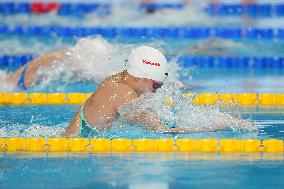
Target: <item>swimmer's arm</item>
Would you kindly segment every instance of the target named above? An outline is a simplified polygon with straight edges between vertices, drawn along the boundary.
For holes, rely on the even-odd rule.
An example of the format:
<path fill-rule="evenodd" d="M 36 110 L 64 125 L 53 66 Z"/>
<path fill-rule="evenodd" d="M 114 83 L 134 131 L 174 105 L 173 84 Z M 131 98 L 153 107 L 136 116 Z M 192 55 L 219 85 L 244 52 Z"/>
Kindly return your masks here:
<path fill-rule="evenodd" d="M 149 113 L 145 112 L 141 112 L 137 113 L 136 111 L 136 113 L 132 113 L 126 116 L 125 115 L 125 119 L 128 123 L 133 124 L 143 125 L 145 130 L 152 131 L 157 133 L 172 134 L 183 134 L 199 132 L 213 131 L 220 130 L 224 130 L 224 128 L 220 129 L 212 128 L 214 127 L 208 128 L 169 128 L 163 124 L 163 122 L 159 119 L 150 115 Z"/>
<path fill-rule="evenodd" d="M 36 58 L 33 60 L 27 63 L 29 66 L 29 67 L 25 75 L 25 83 L 28 88 L 37 80 L 38 74 L 38 70 L 44 68 L 48 68 L 54 63 L 61 62 L 59 61 L 55 61 L 64 57 L 64 51 L 54 51 L 56 52 L 52 52 L 48 53 Z M 26 65 L 24 65 L 16 71 L 12 73 L 7 77 L 6 81 L 9 82 L 14 82 L 14 83 L 18 81 L 21 74 L 23 70 Z"/>
<path fill-rule="evenodd" d="M 190 133 L 195 132 L 189 129 L 177 128 L 169 128 L 164 125 L 162 121 L 158 118 L 153 116 L 147 112 L 139 111 L 135 112 L 128 112 L 128 114 L 124 115 L 124 117 L 125 121 L 131 124 L 136 125 L 140 125 L 144 126 L 144 129 L 147 130 L 159 133 Z M 125 90 L 121 89 L 120 92 L 119 96 L 123 97 L 121 98 L 116 102 L 116 106 L 115 108 L 118 113 L 118 109 L 124 106 L 128 103 L 138 98 L 138 95 L 133 91 Z"/>
<path fill-rule="evenodd" d="M 168 128 L 162 133 L 171 133 L 175 134 L 180 133 L 191 133 L 206 132 L 223 131 L 227 130 L 231 130 L 230 125 L 226 124 L 228 123 L 224 123 L 222 124 L 216 124 L 203 128 L 198 128 L 200 127 L 194 128 Z M 238 123 L 239 127 L 236 129 L 240 130 L 255 131 L 257 131 L 258 130 L 256 126 L 253 125 L 250 121 L 246 120 L 238 119 L 236 117 L 234 125 L 235 124 Z"/>
<path fill-rule="evenodd" d="M 186 134 L 191 133 L 206 132 L 221 130 L 228 130 L 228 128 L 217 129 L 211 128 L 203 128 L 205 129 L 201 128 L 167 128 L 162 132 L 165 134 Z"/>
<path fill-rule="evenodd" d="M 158 119 L 146 112 L 143 112 L 140 111 L 136 112 L 129 112 L 125 115 L 124 116 L 125 121 L 131 124 L 136 125 L 143 125 L 145 130 L 150 130 L 156 132 L 161 132 L 166 128 L 163 124 L 160 119 Z M 126 105 L 130 102 L 137 99 L 138 97 L 137 93 L 128 87 L 122 86 L 120 86 L 120 90 L 117 93 L 117 99 L 114 108 L 119 113 L 119 109 Z"/>
<path fill-rule="evenodd" d="M 79 110 L 72 119 L 70 123 L 65 131 L 62 136 L 65 137 L 67 137 L 76 136 L 79 132 L 81 121 L 80 114 L 80 110 Z"/>
<path fill-rule="evenodd" d="M 142 125 L 144 128 L 144 130 L 153 131 L 153 132 L 162 133 L 167 129 L 166 125 L 165 127 L 161 120 L 155 117 L 150 115 L 149 113 L 145 112 L 133 112 L 126 115 L 125 115 L 124 119 L 129 123 L 135 125 Z"/>

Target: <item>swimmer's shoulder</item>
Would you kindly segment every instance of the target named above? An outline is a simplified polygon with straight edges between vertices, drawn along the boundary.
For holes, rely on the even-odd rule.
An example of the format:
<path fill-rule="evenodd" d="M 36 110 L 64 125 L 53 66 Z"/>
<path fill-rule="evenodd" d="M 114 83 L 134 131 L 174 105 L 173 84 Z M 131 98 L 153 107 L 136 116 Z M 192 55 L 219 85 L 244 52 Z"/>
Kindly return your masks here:
<path fill-rule="evenodd" d="M 116 82 L 109 81 L 102 83 L 98 89 L 97 89 L 96 93 L 103 93 L 105 95 L 107 94 L 112 96 L 114 95 L 119 97 L 128 98 L 138 98 L 138 94 L 130 87 L 129 86 L 122 83 Z"/>
<path fill-rule="evenodd" d="M 119 84 L 116 88 L 116 92 L 117 96 L 116 101 L 116 108 L 118 111 L 118 109 L 132 101 L 137 99 L 138 98 L 138 94 L 130 87 L 124 84 L 119 83 Z"/>
<path fill-rule="evenodd" d="M 129 102 L 134 100 L 138 98 L 138 94 L 130 87 L 122 83 L 118 83 L 114 84 L 113 83 L 105 82 L 96 90 L 96 92 L 92 94 L 90 98 L 86 101 L 85 106 L 95 106 L 102 103 L 111 104 L 112 108 L 116 111 L 121 107 Z"/>
<path fill-rule="evenodd" d="M 138 94 L 130 87 L 129 86 L 122 83 L 115 83 L 107 82 L 102 85 L 106 85 L 102 87 L 105 87 L 111 90 L 107 90 L 110 92 L 109 94 L 113 99 L 116 103 L 114 104 L 117 104 L 117 108 L 118 108 L 122 105 L 133 100 L 138 98 Z"/>
<path fill-rule="evenodd" d="M 132 88 L 125 84 L 121 83 L 116 83 L 116 84 L 112 86 L 112 88 L 113 92 L 117 94 L 118 95 L 125 97 L 125 96 L 129 96 L 135 98 L 139 97 L 138 96 L 137 94 Z"/>

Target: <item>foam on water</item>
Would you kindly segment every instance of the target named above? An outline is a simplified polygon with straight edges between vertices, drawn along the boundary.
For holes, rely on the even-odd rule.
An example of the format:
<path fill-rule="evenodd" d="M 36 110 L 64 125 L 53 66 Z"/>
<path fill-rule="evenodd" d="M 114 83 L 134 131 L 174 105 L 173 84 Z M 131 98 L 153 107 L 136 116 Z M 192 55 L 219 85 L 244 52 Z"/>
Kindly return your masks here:
<path fill-rule="evenodd" d="M 215 106 L 197 106 L 192 103 L 193 97 L 189 98 L 183 97 L 181 92 L 179 88 L 175 83 L 171 82 L 167 82 L 164 86 L 155 93 L 146 93 L 140 96 L 138 100 L 132 102 L 120 110 L 120 115 L 129 115 L 129 112 L 149 112 L 152 117 L 157 118 L 155 117 L 161 118 L 165 125 L 173 126 L 180 128 L 188 128 L 194 130 L 202 131 L 219 130 L 225 130 L 230 129 L 235 131 L 240 130 L 256 130 L 256 127 L 248 120 L 244 120 L 240 118 L 240 114 L 236 107 L 232 108 L 226 108 L 220 104 Z M 172 107 L 167 104 L 163 101 L 169 97 L 171 97 L 171 103 L 175 105 Z"/>
<path fill-rule="evenodd" d="M 15 126 L 4 127 L 0 128 L 0 137 L 25 137 L 29 138 L 34 137 L 61 137 L 66 128 L 58 126 L 56 127 L 52 127 L 37 125 L 26 126 L 22 125 L 17 125 Z"/>
<path fill-rule="evenodd" d="M 9 75 L 5 72 L 0 70 L 0 91 L 3 92 L 13 92 L 16 88 L 16 84 L 7 82 L 6 79 L 8 76 Z"/>

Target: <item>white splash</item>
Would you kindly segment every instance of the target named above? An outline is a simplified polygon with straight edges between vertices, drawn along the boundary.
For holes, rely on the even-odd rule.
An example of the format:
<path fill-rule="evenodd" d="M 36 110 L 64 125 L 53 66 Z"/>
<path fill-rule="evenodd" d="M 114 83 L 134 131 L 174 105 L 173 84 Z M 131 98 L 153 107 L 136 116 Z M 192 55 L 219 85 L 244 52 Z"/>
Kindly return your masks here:
<path fill-rule="evenodd" d="M 17 87 L 15 83 L 11 83 L 6 81 L 6 79 L 8 76 L 8 74 L 6 72 L 2 71 L 0 71 L 0 92 L 13 92 L 15 91 Z"/>
<path fill-rule="evenodd" d="M 66 128 L 59 126 L 54 127 L 37 125 L 25 126 L 17 125 L 17 127 L 15 126 L 4 127 L 0 128 L 0 137 L 25 137 L 29 138 L 34 137 L 61 137 Z M 22 127 L 28 127 L 21 131 L 20 130 L 21 126 Z"/>
<path fill-rule="evenodd" d="M 244 120 L 240 118 L 240 114 L 235 108 L 235 110 L 223 108 L 221 105 L 211 106 L 200 106 L 192 104 L 193 97 L 189 98 L 183 97 L 181 92 L 179 88 L 175 83 L 170 82 L 164 84 L 164 86 L 155 93 L 146 93 L 140 96 L 138 100 L 132 102 L 120 109 L 120 115 L 128 115 L 128 112 L 148 112 L 153 116 L 159 118 L 163 121 L 165 125 L 172 126 L 180 128 L 199 128 L 200 131 L 217 130 L 225 130 L 229 129 L 234 130 L 256 130 L 256 127 L 248 120 Z M 168 98 L 168 97 L 172 97 L 172 102 L 175 107 L 171 107 L 165 104 L 164 100 Z"/>
<path fill-rule="evenodd" d="M 110 43 L 100 36 L 98 36 L 91 38 L 85 38 L 79 39 L 75 45 L 60 51 L 64 53 L 63 58 L 55 60 L 50 67 L 38 69 L 39 80 L 33 84 L 32 90 L 39 91 L 43 89 L 51 88 L 57 91 L 64 91 L 68 84 L 83 81 L 88 81 L 97 83 L 101 83 L 106 77 L 119 73 L 126 69 L 125 62 L 132 48 L 141 44 L 128 44 Z M 1 90 L 3 92 L 13 91 L 17 90 L 16 85 L 11 86 L 11 89 L 6 86 L 10 86 L 10 84 L 5 83 L 5 79 L 8 75 L 4 72 L 0 72 L 0 83 L 2 83 Z M 173 61 L 169 62 L 170 74 L 169 74 L 172 81 L 178 81 L 178 71 L 180 71 L 180 67 Z M 164 44 L 158 41 L 148 44 L 157 48 Z M 52 86 L 51 84 L 56 81 L 60 81 L 60 85 Z"/>

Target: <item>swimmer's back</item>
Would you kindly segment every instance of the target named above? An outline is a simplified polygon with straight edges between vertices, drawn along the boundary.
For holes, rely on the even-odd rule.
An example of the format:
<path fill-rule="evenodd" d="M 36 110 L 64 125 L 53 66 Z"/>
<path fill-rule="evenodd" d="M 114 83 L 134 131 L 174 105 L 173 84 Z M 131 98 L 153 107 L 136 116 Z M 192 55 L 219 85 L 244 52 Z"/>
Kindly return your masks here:
<path fill-rule="evenodd" d="M 129 101 L 138 97 L 136 93 L 133 89 L 126 85 L 112 80 L 108 80 L 101 84 L 96 91 L 86 102 L 84 106 L 84 115 L 86 116 L 88 123 L 92 126 L 101 126 L 107 128 L 111 127 L 111 123 L 117 118 L 118 114 L 118 109 L 122 106 Z"/>

